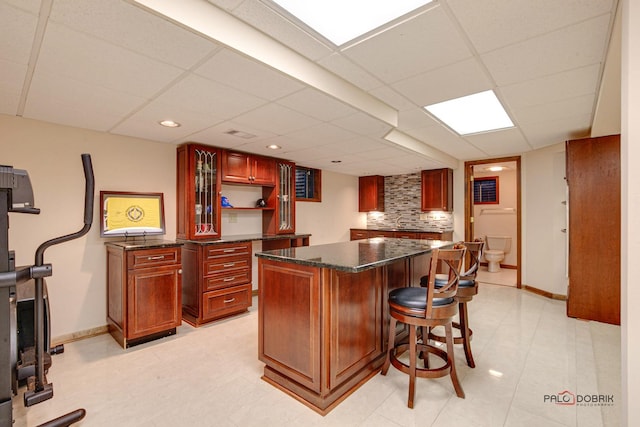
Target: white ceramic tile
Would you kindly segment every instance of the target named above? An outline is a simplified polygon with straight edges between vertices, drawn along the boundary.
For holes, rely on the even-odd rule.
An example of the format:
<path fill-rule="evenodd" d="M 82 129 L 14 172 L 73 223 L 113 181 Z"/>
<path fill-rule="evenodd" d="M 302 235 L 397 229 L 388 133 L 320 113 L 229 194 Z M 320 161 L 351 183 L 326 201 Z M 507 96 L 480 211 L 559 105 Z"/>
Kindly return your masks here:
<path fill-rule="evenodd" d="M 284 425 L 352 427 L 499 426 L 592 426 L 597 427 L 618 425 L 621 400 L 619 368 L 621 327 L 566 318 L 564 303 L 508 286 L 483 284 L 478 295 L 469 304 L 476 369 L 467 368 L 461 346 L 455 348 L 456 363 L 466 399 L 456 397 L 449 377 L 432 380 L 417 378 L 414 410 L 407 408 L 408 376 L 391 367 L 386 376 L 376 375 L 324 417 L 262 380 L 263 364 L 257 360 L 257 300 L 255 296 L 249 313 L 196 328 L 183 324 L 175 335 L 124 350 L 107 334 L 66 344 L 64 353 L 55 356 L 47 378 L 54 384 L 55 398 L 29 408 L 23 408 L 21 394 L 14 398 L 15 427 L 29 427 L 78 408 L 86 408 L 87 416 L 81 425 L 96 427 L 109 426 L 256 426 L 279 427 Z M 587 406 L 562 406 L 544 402 L 544 395 L 566 390 L 576 393 L 614 394 L 615 404 L 609 407 Z"/>

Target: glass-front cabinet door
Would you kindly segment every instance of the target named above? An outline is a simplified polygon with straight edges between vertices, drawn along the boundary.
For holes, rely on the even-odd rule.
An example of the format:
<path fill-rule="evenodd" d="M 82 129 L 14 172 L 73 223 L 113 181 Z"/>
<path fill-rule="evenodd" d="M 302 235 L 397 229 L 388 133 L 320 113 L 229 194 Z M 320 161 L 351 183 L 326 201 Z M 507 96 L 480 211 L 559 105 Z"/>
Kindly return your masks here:
<path fill-rule="evenodd" d="M 220 203 L 220 178 L 218 172 L 220 165 L 220 154 L 217 148 L 193 144 L 186 144 L 178 147 L 177 160 L 178 164 L 177 189 L 177 224 L 177 237 L 185 239 L 203 239 L 219 237 L 221 224 L 219 207 Z"/>
<path fill-rule="evenodd" d="M 276 210 L 278 221 L 278 233 L 293 233 L 295 229 L 295 167 L 293 163 L 285 162 L 277 162 L 277 169 L 278 178 L 277 185 L 277 191 Z"/>

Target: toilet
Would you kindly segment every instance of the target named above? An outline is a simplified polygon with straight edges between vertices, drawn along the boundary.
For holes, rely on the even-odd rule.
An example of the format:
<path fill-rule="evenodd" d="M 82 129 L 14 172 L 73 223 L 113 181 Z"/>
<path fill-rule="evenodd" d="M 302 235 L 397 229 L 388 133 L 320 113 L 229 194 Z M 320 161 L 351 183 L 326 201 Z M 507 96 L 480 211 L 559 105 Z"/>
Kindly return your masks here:
<path fill-rule="evenodd" d="M 488 272 L 500 272 L 500 263 L 504 260 L 505 254 L 509 253 L 511 246 L 511 236 L 485 236 L 485 249 L 483 254 L 485 259 L 488 263 Z"/>

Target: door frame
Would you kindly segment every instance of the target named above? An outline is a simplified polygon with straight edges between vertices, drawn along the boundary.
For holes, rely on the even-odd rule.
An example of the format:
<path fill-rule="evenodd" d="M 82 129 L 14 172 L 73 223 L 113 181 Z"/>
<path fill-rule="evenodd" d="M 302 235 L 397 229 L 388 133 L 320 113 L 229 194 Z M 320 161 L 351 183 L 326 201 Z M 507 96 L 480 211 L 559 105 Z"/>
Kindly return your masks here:
<path fill-rule="evenodd" d="M 516 287 L 521 289 L 522 251 L 521 214 L 521 156 L 513 156 L 470 161 L 465 161 L 464 167 L 465 183 L 464 188 L 465 210 L 465 241 L 472 241 L 473 237 L 473 225 L 471 218 L 473 215 L 473 183 L 472 179 L 474 166 L 493 163 L 504 162 L 516 162 L 516 190 L 517 194 L 516 209 L 517 230 L 516 241 L 516 248 L 517 252 L 516 261 Z"/>

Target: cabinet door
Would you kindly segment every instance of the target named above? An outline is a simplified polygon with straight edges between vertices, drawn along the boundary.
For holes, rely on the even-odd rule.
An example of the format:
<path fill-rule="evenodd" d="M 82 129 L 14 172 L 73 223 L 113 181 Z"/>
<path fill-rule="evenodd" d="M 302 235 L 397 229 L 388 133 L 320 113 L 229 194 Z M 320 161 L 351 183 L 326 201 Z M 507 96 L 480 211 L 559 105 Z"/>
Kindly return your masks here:
<path fill-rule="evenodd" d="M 369 235 L 368 231 L 364 230 L 359 230 L 351 229 L 350 232 L 350 240 L 355 240 L 366 239 L 370 236 Z"/>
<path fill-rule="evenodd" d="M 180 296 L 180 266 L 143 269 L 130 271 L 127 290 L 128 296 L 127 301 L 128 339 L 133 339 L 174 328 L 180 325 L 181 319 L 180 309 L 181 305 Z"/>
<path fill-rule="evenodd" d="M 293 233 L 295 230 L 295 172 L 293 163 L 279 162 L 277 166 L 278 175 L 276 209 L 276 215 L 278 219 L 277 229 L 277 233 Z"/>
<path fill-rule="evenodd" d="M 222 163 L 221 167 L 222 173 L 222 181 L 226 182 L 248 184 L 252 181 L 250 180 L 251 172 L 251 163 L 249 155 L 244 153 L 230 152 L 225 150 L 222 154 Z"/>
<path fill-rule="evenodd" d="M 188 144 L 178 147 L 177 156 L 177 230 L 176 234 L 178 238 L 187 239 L 215 238 L 219 236 L 221 223 L 219 211 L 220 207 L 220 177 L 218 172 L 220 168 L 220 155 L 218 150 L 211 147 Z"/>
<path fill-rule="evenodd" d="M 276 185 L 276 161 L 272 158 L 261 157 L 250 157 L 250 163 L 251 167 L 249 180 L 253 184 L 257 185 L 272 186 Z"/>
<path fill-rule="evenodd" d="M 384 176 L 369 176 L 359 177 L 359 212 L 381 211 L 380 212 L 384 211 Z"/>
<path fill-rule="evenodd" d="M 422 211 L 444 211 L 449 212 L 453 211 L 453 170 L 446 168 L 445 169 L 429 170 L 422 171 Z"/>

